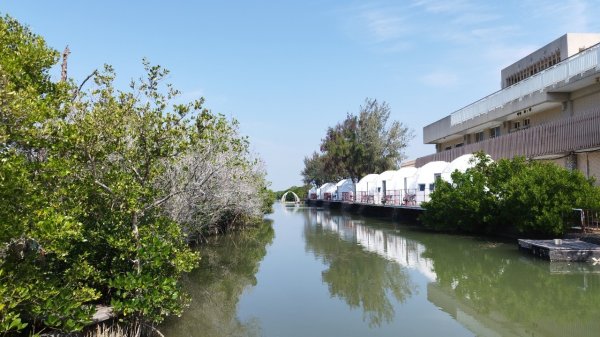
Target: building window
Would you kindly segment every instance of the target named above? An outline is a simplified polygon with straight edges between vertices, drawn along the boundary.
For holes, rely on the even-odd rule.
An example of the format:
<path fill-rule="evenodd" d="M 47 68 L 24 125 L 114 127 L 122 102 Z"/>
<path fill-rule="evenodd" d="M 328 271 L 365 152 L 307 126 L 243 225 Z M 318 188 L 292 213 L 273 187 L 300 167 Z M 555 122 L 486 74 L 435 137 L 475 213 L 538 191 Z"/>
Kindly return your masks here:
<path fill-rule="evenodd" d="M 490 138 L 500 137 L 500 127 L 498 126 L 499 127 L 491 128 L 490 131 Z"/>
<path fill-rule="evenodd" d="M 430 191 L 434 191 L 435 187 L 435 183 L 430 183 L 429 185 L 429 189 Z"/>
<path fill-rule="evenodd" d="M 459 143 L 455 145 L 455 148 L 458 148 L 463 146 L 465 144 L 463 143 Z"/>
<path fill-rule="evenodd" d="M 528 118 L 526 119 L 524 119 L 523 122 L 523 126 L 525 127 L 529 127 L 530 123 L 530 119 Z"/>
<path fill-rule="evenodd" d="M 426 185 L 424 184 L 420 184 L 418 185 L 419 187 L 419 191 L 425 191 L 425 189 Z"/>
<path fill-rule="evenodd" d="M 475 142 L 479 142 L 484 140 L 484 132 L 482 131 L 475 134 Z"/>
<path fill-rule="evenodd" d="M 453 148 L 450 146 L 448 146 L 444 149 L 446 150 L 450 150 Z"/>
<path fill-rule="evenodd" d="M 514 129 L 519 129 L 520 127 L 520 122 L 515 122 L 514 125 Z"/>

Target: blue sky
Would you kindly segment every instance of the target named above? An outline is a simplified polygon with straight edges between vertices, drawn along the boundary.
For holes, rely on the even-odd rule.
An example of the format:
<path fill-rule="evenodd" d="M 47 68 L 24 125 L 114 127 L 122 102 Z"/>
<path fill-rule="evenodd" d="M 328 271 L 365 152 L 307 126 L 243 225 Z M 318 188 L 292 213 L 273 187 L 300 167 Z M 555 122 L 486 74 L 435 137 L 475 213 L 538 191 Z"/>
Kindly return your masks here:
<path fill-rule="evenodd" d="M 56 1 L 4 0 L 0 5 L 0 12 L 13 16 L 44 37 L 52 47 L 61 50 L 68 44 L 72 53 L 69 59 L 69 75 L 79 81 L 105 63 L 113 64 L 121 86 L 144 74 L 140 60 L 144 57 L 171 70 L 169 81 L 184 92 L 184 100 L 205 96 L 207 108 L 240 120 L 242 133 L 249 136 L 254 151 L 266 162 L 269 178 L 275 191 L 299 183 L 304 157 L 317 150 L 327 128 L 344 119 L 348 112 L 355 113 L 366 97 L 384 100 L 391 105 L 393 118 L 415 130 L 415 137 L 405 152 L 411 159 L 434 152 L 433 145 L 422 145 L 422 127 L 500 88 L 500 69 L 567 32 L 600 32 L 600 0 L 542 1 L 538 0 L 502 1 L 437 0 L 373 1 L 111 1 Z"/>

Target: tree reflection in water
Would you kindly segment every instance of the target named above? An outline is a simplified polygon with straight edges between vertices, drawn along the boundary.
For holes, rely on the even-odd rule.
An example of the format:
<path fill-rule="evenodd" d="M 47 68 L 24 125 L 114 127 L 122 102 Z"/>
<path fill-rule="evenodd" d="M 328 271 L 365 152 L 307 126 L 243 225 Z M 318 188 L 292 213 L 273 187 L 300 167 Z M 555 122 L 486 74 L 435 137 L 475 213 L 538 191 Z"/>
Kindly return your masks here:
<path fill-rule="evenodd" d="M 307 250 L 313 253 L 328 265 L 328 269 L 322 272 L 322 280 L 327 283 L 331 296 L 343 299 L 350 308 L 361 308 L 363 312 L 363 319 L 368 322 L 371 327 L 391 322 L 395 314 L 392 298 L 401 304 L 412 295 L 415 290 L 405 268 L 399 264 L 384 258 L 366 250 L 356 243 L 356 227 L 349 218 L 341 215 L 333 219 L 329 213 L 322 213 L 323 217 L 316 218 L 314 213 L 306 212 L 307 216 L 304 232 Z M 346 227 L 342 230 L 334 231 L 322 222 L 337 221 L 337 225 Z"/>
<path fill-rule="evenodd" d="M 184 283 L 185 289 L 192 299 L 190 307 L 185 310 L 181 318 L 175 317 L 166 321 L 160 329 L 166 336 L 261 336 L 259 322 L 253 320 L 242 322 L 237 318 L 237 307 L 240 296 L 247 287 L 256 285 L 256 275 L 260 262 L 266 254 L 266 248 L 272 241 L 274 237 L 274 230 L 269 222 L 265 222 L 259 227 L 230 234 L 223 237 L 210 238 L 208 243 L 199 248 L 201 259 L 200 267 L 188 275 Z"/>
<path fill-rule="evenodd" d="M 504 336 L 598 336 L 600 327 L 600 270 L 589 264 L 574 263 L 570 264 L 559 264 L 536 260 L 518 253 L 514 244 L 491 243 L 482 241 L 476 242 L 472 239 L 462 240 L 441 235 L 422 236 L 422 242 L 427 248 L 423 255 L 432 259 L 437 277 L 437 284 L 430 284 L 428 297 L 431 301 L 456 317 L 457 311 L 467 313 L 482 324 Z"/>

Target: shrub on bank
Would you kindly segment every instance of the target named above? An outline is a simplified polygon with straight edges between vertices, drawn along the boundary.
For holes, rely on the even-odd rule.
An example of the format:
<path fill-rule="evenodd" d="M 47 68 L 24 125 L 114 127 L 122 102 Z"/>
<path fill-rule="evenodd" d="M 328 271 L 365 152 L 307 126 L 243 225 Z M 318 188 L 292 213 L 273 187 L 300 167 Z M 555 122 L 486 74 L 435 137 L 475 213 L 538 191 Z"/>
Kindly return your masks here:
<path fill-rule="evenodd" d="M 441 180 L 436 183 L 436 190 L 432 192 L 430 201 L 422 204 L 427 210 L 422 217 L 423 224 L 437 230 L 477 233 L 522 233 L 540 235 L 562 235 L 566 230 L 566 218 L 573 213 L 573 208 L 600 208 L 600 188 L 594 186 L 593 180 L 585 178 L 581 172 L 567 170 L 551 163 L 536 161 L 527 161 L 521 157 L 493 162 L 481 153 L 475 156 L 476 165 L 463 173 L 456 171 L 452 174 L 452 184 Z"/>

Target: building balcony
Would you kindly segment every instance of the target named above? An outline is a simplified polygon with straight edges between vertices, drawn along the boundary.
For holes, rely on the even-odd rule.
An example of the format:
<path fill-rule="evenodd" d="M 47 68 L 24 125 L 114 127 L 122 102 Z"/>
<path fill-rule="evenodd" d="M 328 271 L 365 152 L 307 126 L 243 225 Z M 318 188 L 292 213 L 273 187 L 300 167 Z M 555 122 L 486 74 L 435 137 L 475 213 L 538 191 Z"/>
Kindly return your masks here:
<path fill-rule="evenodd" d="M 561 62 L 507 88 L 498 91 L 454 112 L 446 117 L 425 127 L 423 133 L 424 143 L 431 144 L 441 142 L 450 138 L 460 136 L 475 128 L 482 128 L 491 123 L 509 120 L 518 111 L 531 108 L 541 110 L 552 104 L 556 105 L 569 99 L 569 93 L 596 84 L 600 73 L 600 45 L 595 45 Z"/>
<path fill-rule="evenodd" d="M 494 138 L 447 150 L 416 159 L 416 167 L 421 167 L 430 161 L 451 161 L 462 155 L 482 151 L 489 155 L 495 160 L 502 158 L 511 158 L 517 156 L 523 156 L 531 159 L 554 158 L 574 152 L 600 148 L 600 107 L 597 110 L 571 117 L 556 120 L 524 129 Z"/>

